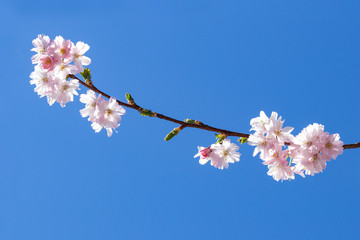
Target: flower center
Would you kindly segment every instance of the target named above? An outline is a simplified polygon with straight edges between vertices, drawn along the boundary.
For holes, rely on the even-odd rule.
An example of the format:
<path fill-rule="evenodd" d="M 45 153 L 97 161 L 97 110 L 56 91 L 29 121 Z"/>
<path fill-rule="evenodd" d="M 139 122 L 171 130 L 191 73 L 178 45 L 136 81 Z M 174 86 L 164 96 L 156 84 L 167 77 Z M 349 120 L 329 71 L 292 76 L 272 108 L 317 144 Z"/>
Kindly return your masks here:
<path fill-rule="evenodd" d="M 111 109 L 107 109 L 106 111 L 106 115 L 109 116 L 112 112 L 112 110 Z"/>
<path fill-rule="evenodd" d="M 63 85 L 62 88 L 62 92 L 66 91 L 69 87 L 68 85 Z"/>
<path fill-rule="evenodd" d="M 312 162 L 314 162 L 318 160 L 319 158 L 319 157 L 316 153 L 313 157 Z"/>
<path fill-rule="evenodd" d="M 229 155 L 228 151 L 227 150 L 223 150 L 223 152 L 222 152 L 224 156 L 225 157 Z"/>

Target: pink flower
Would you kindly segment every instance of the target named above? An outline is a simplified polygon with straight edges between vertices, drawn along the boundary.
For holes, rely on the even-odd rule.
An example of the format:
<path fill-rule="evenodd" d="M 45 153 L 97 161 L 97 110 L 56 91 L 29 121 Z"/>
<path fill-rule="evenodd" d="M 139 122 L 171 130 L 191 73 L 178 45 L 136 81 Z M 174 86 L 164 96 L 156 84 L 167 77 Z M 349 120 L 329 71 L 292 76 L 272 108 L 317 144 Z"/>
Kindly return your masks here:
<path fill-rule="evenodd" d="M 343 143 L 340 139 L 339 134 L 334 134 L 330 135 L 326 132 L 324 132 L 324 126 L 320 124 L 316 123 L 309 125 L 305 128 L 295 137 L 294 144 L 289 147 L 290 151 L 289 152 L 295 164 L 295 169 L 298 171 L 304 171 L 306 175 L 313 175 L 322 172 L 326 167 L 326 161 L 330 161 L 332 157 L 335 160 L 337 156 L 343 152 Z"/>
<path fill-rule="evenodd" d="M 258 132 L 254 132 L 256 133 L 250 135 L 248 139 L 248 144 L 252 146 L 256 146 L 255 150 L 254 148 L 253 156 L 256 156 L 260 151 L 260 159 L 262 159 L 263 160 L 267 158 L 269 154 L 269 150 L 279 143 L 273 138 L 268 138 L 262 133 Z"/>
<path fill-rule="evenodd" d="M 269 149 L 268 153 L 268 157 L 264 159 L 262 160 L 264 160 L 263 164 L 266 165 L 270 165 L 276 163 L 274 162 L 285 161 L 287 162 L 288 150 L 282 150 L 282 147 L 279 145 L 274 145 L 274 147 Z"/>
<path fill-rule="evenodd" d="M 214 162 L 214 166 L 220 169 L 227 168 L 228 168 L 229 164 L 227 163 L 234 163 L 239 161 L 240 159 L 240 155 L 242 155 L 238 152 L 239 148 L 236 144 L 232 143 L 231 143 L 230 139 L 224 139 L 222 143 L 218 143 L 214 144 L 211 145 L 211 148 L 214 153 L 220 157 L 220 158 L 216 163 L 216 165 Z"/>
<path fill-rule="evenodd" d="M 101 101 L 97 102 L 94 114 L 94 121 L 92 125 L 91 125 L 96 132 L 98 132 L 103 128 L 105 128 L 107 132 L 108 137 L 110 137 L 115 129 L 119 126 L 120 126 L 121 116 L 125 114 L 126 110 L 118 104 L 115 98 L 111 97 L 109 101 Z"/>
<path fill-rule="evenodd" d="M 203 165 L 210 161 L 210 164 L 216 168 L 221 169 L 226 169 L 229 167 L 229 163 L 234 163 L 239 161 L 240 159 L 240 155 L 241 155 L 238 151 L 239 147 L 228 139 L 224 139 L 222 143 L 217 143 L 213 144 L 209 147 L 206 148 L 202 147 L 198 147 L 198 153 L 193 158 L 200 157 L 199 164 Z"/>
<path fill-rule="evenodd" d="M 75 47 L 73 48 L 71 53 L 72 53 L 74 57 L 74 61 L 75 65 L 78 69 L 79 72 L 82 72 L 83 66 L 84 65 L 88 65 L 91 63 L 91 59 L 83 55 L 89 50 L 90 46 L 89 45 L 82 42 L 77 42 Z"/>
<path fill-rule="evenodd" d="M 45 54 L 41 56 L 39 61 L 41 66 L 44 70 L 50 71 L 54 70 L 55 67 L 61 63 L 61 59 L 59 55 L 55 54 L 49 55 L 51 54 Z"/>
<path fill-rule="evenodd" d="M 76 56 L 76 61 L 82 64 L 90 63 L 90 59 L 82 55 L 90 48 L 87 44 L 79 42 L 76 47 L 70 40 L 65 40 L 62 36 L 57 36 L 52 42 L 48 36 L 39 35 L 33 42 L 34 48 L 30 50 L 37 52 L 37 54 L 32 57 L 32 62 L 39 64 L 35 66 L 35 71 L 30 76 L 31 79 L 30 84 L 35 85 L 35 91 L 41 96 L 39 97 L 47 96 L 49 105 L 52 105 L 55 101 L 59 102 L 62 107 L 64 107 L 66 103 L 73 100 L 73 95 L 77 95 L 76 89 L 79 89 L 79 83 L 75 80 L 67 81 L 66 79 L 69 74 L 75 74 L 79 73 L 79 69 L 70 63 L 74 60 L 74 53 Z"/>
<path fill-rule="evenodd" d="M 282 151 L 282 149 L 285 145 L 285 142 L 292 142 L 294 137 L 291 133 L 293 129 L 292 127 L 287 127 L 283 128 L 283 122 L 281 116 L 278 119 L 278 115 L 276 112 L 272 112 L 271 116 L 269 119 L 263 111 L 260 112 L 260 117 L 254 118 L 250 121 L 252 126 L 251 130 L 255 130 L 255 133 L 250 135 L 248 139 L 248 144 L 256 147 L 252 156 L 256 156 L 260 151 L 260 158 L 265 161 L 269 161 L 272 157 L 274 151 Z"/>
<path fill-rule="evenodd" d="M 77 95 L 79 94 L 75 91 L 80 89 L 79 86 L 79 81 L 77 80 L 72 80 L 68 81 L 60 79 L 59 80 L 55 82 L 55 90 L 53 96 L 51 96 L 53 99 L 61 105 L 61 107 L 65 107 L 66 103 L 73 101 L 73 95 Z"/>
<path fill-rule="evenodd" d="M 73 61 L 74 57 L 72 53 L 71 55 L 71 51 L 74 45 L 73 44 L 70 40 L 66 40 L 61 36 L 57 36 L 51 44 L 49 49 L 51 54 L 55 53 L 61 57 L 63 63 L 67 64 Z"/>
<path fill-rule="evenodd" d="M 32 79 L 29 84 L 36 85 L 34 91 L 37 92 L 40 97 L 42 97 L 46 96 L 50 94 L 54 91 L 54 80 L 52 76 L 52 75 L 45 71 L 44 71 L 39 65 L 35 66 L 35 71 L 30 74 L 30 78 L 32 78 Z"/>
<path fill-rule="evenodd" d="M 277 118 L 278 116 L 279 115 L 275 112 L 273 112 L 269 120 L 269 124 L 266 126 L 268 135 L 270 137 L 276 138 L 279 142 L 279 143 L 283 144 L 286 142 L 292 142 L 293 140 L 293 135 L 290 133 L 292 132 L 294 128 L 290 127 L 288 127 L 282 128 L 284 121 L 282 121 L 282 117 Z"/>
<path fill-rule="evenodd" d="M 31 58 L 33 64 L 35 64 L 39 63 L 40 57 L 46 53 L 47 49 L 50 44 L 50 38 L 47 36 L 41 34 L 41 35 L 39 34 L 37 38 L 32 41 L 34 48 L 31 49 L 31 51 L 34 51 L 38 53 L 34 55 Z"/>
<path fill-rule="evenodd" d="M 316 149 L 315 151 L 323 147 L 324 143 L 325 140 L 328 134 L 329 133 L 324 133 L 324 126 L 320 124 L 316 123 L 309 125 L 305 128 L 298 134 L 294 140 L 294 143 L 301 146 L 305 148 L 312 148 Z"/>
<path fill-rule="evenodd" d="M 211 161 L 211 157 L 210 156 L 212 151 L 210 147 L 204 148 L 199 146 L 198 148 L 198 152 L 194 157 L 194 158 L 199 157 L 200 157 L 199 162 L 202 165 L 206 164 L 210 159 Z"/>
<path fill-rule="evenodd" d="M 89 119 L 88 120 L 93 122 L 97 121 L 97 116 L 95 116 L 95 112 L 97 108 L 97 106 L 103 104 L 103 103 L 105 100 L 103 99 L 101 94 L 97 97 L 95 92 L 91 90 L 89 90 L 88 89 L 87 94 L 81 94 L 80 97 L 80 102 L 86 104 L 85 108 L 80 110 L 81 116 L 84 117 L 89 117 Z"/>
<path fill-rule="evenodd" d="M 73 65 L 61 63 L 57 65 L 56 65 L 53 71 L 54 75 L 55 75 L 60 78 L 65 79 L 68 74 L 76 74 L 78 73 L 78 69 Z"/>
<path fill-rule="evenodd" d="M 282 180 L 280 181 L 293 179 L 295 178 L 294 173 L 290 166 L 288 166 L 288 162 L 286 160 L 282 160 L 274 163 L 275 164 L 268 165 L 269 171 L 266 173 L 270 176 L 271 176 L 277 181 Z"/>
<path fill-rule="evenodd" d="M 306 175 L 309 175 L 314 176 L 315 173 L 319 173 L 323 171 L 326 167 L 326 160 L 323 155 L 319 153 L 315 153 L 307 152 L 304 151 L 301 155 L 299 155 L 292 160 L 295 164 L 295 170 L 300 171 L 304 170 Z"/>
<path fill-rule="evenodd" d="M 336 159 L 339 154 L 340 156 L 343 152 L 343 143 L 344 142 L 340 141 L 340 137 L 339 134 L 332 134 L 328 136 L 327 136 L 325 140 L 324 141 L 324 146 L 321 151 L 322 153 L 326 158 L 327 159 Z"/>
<path fill-rule="evenodd" d="M 260 116 L 252 119 L 251 118 L 250 125 L 253 127 L 249 130 L 252 131 L 260 132 L 262 133 L 268 131 L 266 130 L 268 123 L 269 125 L 269 119 L 263 111 L 261 111 L 260 114 Z"/>

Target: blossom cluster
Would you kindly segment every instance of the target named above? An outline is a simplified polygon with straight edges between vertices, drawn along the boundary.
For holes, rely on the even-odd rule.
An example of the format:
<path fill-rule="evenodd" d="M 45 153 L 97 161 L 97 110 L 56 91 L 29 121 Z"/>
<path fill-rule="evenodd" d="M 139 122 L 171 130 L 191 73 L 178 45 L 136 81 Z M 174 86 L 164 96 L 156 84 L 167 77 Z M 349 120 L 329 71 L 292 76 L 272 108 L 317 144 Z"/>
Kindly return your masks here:
<path fill-rule="evenodd" d="M 77 42 L 76 45 L 69 40 L 65 40 L 62 36 L 58 36 L 52 41 L 48 36 L 42 35 L 38 35 L 38 37 L 32 41 L 34 48 L 30 49 L 36 53 L 31 59 L 33 64 L 36 64 L 34 72 L 32 72 L 30 76 L 31 80 L 30 83 L 35 86 L 35 91 L 42 97 L 46 96 L 50 106 L 55 102 L 58 102 L 64 108 L 67 102 L 73 101 L 73 95 L 78 95 L 77 90 L 79 90 L 79 84 L 78 80 L 67 80 L 67 76 L 70 74 L 76 74 L 83 71 L 83 65 L 87 65 L 91 62 L 90 58 L 84 56 L 85 52 L 89 49 L 89 45 L 82 42 Z"/>
<path fill-rule="evenodd" d="M 239 161 L 240 159 L 240 155 L 242 155 L 238 152 L 239 148 L 236 144 L 232 143 L 231 143 L 230 139 L 224 139 L 224 140 L 217 143 L 213 144 L 209 147 L 198 147 L 198 153 L 193 158 L 200 157 L 199 164 L 203 165 L 210 161 L 210 164 L 216 168 L 221 169 L 226 169 L 229 167 L 229 163 L 234 163 Z"/>
<path fill-rule="evenodd" d="M 97 132 L 101 131 L 102 127 L 106 129 L 108 137 L 110 137 L 115 129 L 120 125 L 121 115 L 125 115 L 125 109 L 118 104 L 115 98 L 111 97 L 108 102 L 103 98 L 101 94 L 96 97 L 96 93 L 91 90 L 87 90 L 87 94 L 80 94 L 80 102 L 86 104 L 85 108 L 80 110 L 81 116 L 84 117 L 89 117 L 88 120 L 92 122 L 91 127 Z"/>
<path fill-rule="evenodd" d="M 41 97 L 46 96 L 50 107 L 56 101 L 64 108 L 67 102 L 73 101 L 73 95 L 78 95 L 77 90 L 79 90 L 79 80 L 68 79 L 69 74 L 75 75 L 84 71 L 84 66 L 91 64 L 91 59 L 83 55 L 90 49 L 89 45 L 78 41 L 75 45 L 72 41 L 64 39 L 61 35 L 52 40 L 47 36 L 41 34 L 32 42 L 35 47 L 30 50 L 36 52 L 31 59 L 33 64 L 36 64 L 35 69 L 30 75 L 31 80 L 30 83 L 36 86 L 34 90 Z M 100 94 L 98 97 L 94 91 L 90 90 L 85 94 L 81 94 L 80 98 L 80 102 L 85 103 L 86 107 L 79 112 L 84 117 L 89 117 L 88 120 L 92 122 L 91 126 L 97 133 L 103 128 L 105 128 L 109 137 L 110 137 L 115 129 L 120 125 L 121 115 L 125 115 L 125 109 L 119 105 L 115 98 L 110 98 L 108 102 Z"/>
<path fill-rule="evenodd" d="M 326 162 L 334 159 L 343 152 L 343 144 L 338 134 L 330 134 L 324 131 L 324 126 L 319 124 L 315 123 L 303 129 L 301 133 L 295 137 L 291 134 L 293 127 L 283 127 L 284 120 L 273 111 L 269 119 L 262 110 L 259 117 L 253 118 L 250 122 L 252 128 L 249 130 L 256 131 L 248 137 L 248 144 L 252 146 L 256 146 L 253 155 L 254 157 L 260 152 L 260 159 L 264 160 L 263 164 L 268 166 L 268 175 L 272 176 L 277 181 L 294 179 L 294 175 L 298 174 L 305 177 L 304 173 L 307 175 L 313 175 L 322 171 L 326 166 Z"/>
<path fill-rule="evenodd" d="M 320 124 L 315 123 L 308 126 L 299 133 L 294 140 L 293 144 L 289 147 L 290 155 L 293 159 L 293 163 L 295 163 L 295 170 L 298 171 L 304 170 L 306 175 L 314 175 L 315 173 L 319 173 L 326 168 L 326 163 L 332 159 L 336 159 L 338 155 L 343 154 L 343 143 L 340 139 L 339 134 L 330 134 L 324 131 L 324 126 Z"/>

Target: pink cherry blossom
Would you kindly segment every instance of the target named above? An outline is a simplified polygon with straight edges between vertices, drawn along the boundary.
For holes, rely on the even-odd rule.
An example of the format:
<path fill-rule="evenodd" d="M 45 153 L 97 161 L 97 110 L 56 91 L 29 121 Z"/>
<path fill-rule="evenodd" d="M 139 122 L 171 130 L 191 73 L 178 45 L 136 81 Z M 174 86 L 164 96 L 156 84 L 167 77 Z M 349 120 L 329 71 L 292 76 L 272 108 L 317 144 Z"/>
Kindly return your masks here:
<path fill-rule="evenodd" d="M 81 101 L 86 104 L 86 107 L 80 111 L 81 115 L 85 117 L 89 116 L 89 121 L 93 122 L 91 125 L 95 132 L 99 132 L 102 128 L 106 129 L 108 137 L 110 137 L 115 129 L 120 125 L 121 115 L 124 115 L 127 111 L 117 103 L 116 99 L 111 97 L 109 101 L 102 100 L 101 94 L 97 99 L 92 91 L 88 91 L 87 95 L 82 95 Z"/>
<path fill-rule="evenodd" d="M 52 98 L 62 106 L 60 107 L 65 107 L 66 103 L 73 101 L 73 95 L 78 95 L 77 91 L 75 90 L 79 90 L 79 81 L 77 80 L 70 80 L 70 81 L 59 79 L 59 80 L 55 82 L 54 87 L 55 85 L 55 90 L 53 94 Z"/>
<path fill-rule="evenodd" d="M 294 140 L 294 143 L 303 147 L 308 148 L 313 148 L 317 150 L 317 149 L 322 147 L 326 138 L 328 134 L 324 132 L 324 126 L 320 124 L 316 123 L 309 125 L 305 128 L 298 134 Z"/>
<path fill-rule="evenodd" d="M 293 163 L 295 163 L 295 169 L 299 171 L 300 171 L 304 170 L 306 175 L 309 175 L 314 176 L 315 173 L 319 173 L 323 171 L 326 167 L 326 160 L 323 155 L 319 153 L 304 152 L 300 155 L 299 155 L 293 159 Z"/>
<path fill-rule="evenodd" d="M 57 65 L 61 64 L 61 57 L 57 54 L 45 54 L 41 56 L 39 61 L 41 66 L 44 70 L 50 71 L 54 70 L 54 69 Z"/>
<path fill-rule="evenodd" d="M 80 97 L 80 102 L 86 104 L 85 108 L 80 110 L 81 116 L 84 117 L 89 117 L 88 120 L 93 122 L 97 121 L 97 116 L 95 116 L 95 113 L 97 106 L 102 104 L 105 100 L 103 99 L 101 94 L 97 97 L 95 92 L 91 90 L 89 90 L 88 89 L 87 94 L 81 94 Z"/>
<path fill-rule="evenodd" d="M 79 73 L 77 68 L 73 65 L 61 63 L 57 65 L 56 65 L 53 71 L 54 75 L 56 75 L 60 78 L 65 79 L 68 74 L 75 74 Z"/>
<path fill-rule="evenodd" d="M 49 37 L 42 34 L 39 34 L 37 38 L 32 41 L 34 48 L 31 49 L 31 51 L 35 51 L 37 54 L 33 55 L 31 58 L 33 64 L 35 64 L 39 63 L 40 57 L 46 53 L 47 49 L 50 44 L 50 39 Z"/>
<path fill-rule="evenodd" d="M 339 154 L 340 156 L 343 152 L 343 143 L 344 142 L 340 141 L 340 137 L 339 134 L 332 134 L 327 136 L 324 142 L 324 146 L 321 151 L 324 156 L 328 159 L 336 159 Z"/>
<path fill-rule="evenodd" d="M 299 171 L 304 171 L 306 175 L 313 175 L 322 172 L 326 167 L 326 162 L 336 158 L 338 155 L 343 153 L 343 143 L 340 139 L 339 134 L 330 134 L 324 131 L 324 126 L 320 124 L 316 123 L 309 125 L 305 128 L 295 137 L 294 144 L 288 148 L 290 149 L 289 153 L 292 158 L 295 165 L 295 169 Z"/>
<path fill-rule="evenodd" d="M 198 149 L 198 153 L 194 156 L 195 157 L 193 158 L 200 157 L 199 162 L 202 165 L 206 164 L 210 159 L 211 161 L 210 155 L 212 151 L 210 147 L 204 148 L 206 147 L 200 147 L 199 145 Z"/>
<path fill-rule="evenodd" d="M 251 118 L 250 125 L 253 127 L 249 130 L 252 131 L 260 132 L 262 133 L 267 131 L 266 128 L 269 123 L 269 119 L 264 112 L 265 111 L 261 111 L 260 114 L 260 116 L 252 119 Z"/>
<path fill-rule="evenodd" d="M 77 95 L 76 89 L 77 91 L 79 84 L 76 80 L 66 81 L 68 74 L 75 74 L 79 73 L 79 69 L 75 65 L 71 64 L 74 59 L 74 55 L 77 51 L 77 61 L 81 60 L 83 64 L 90 63 L 90 59 L 84 56 L 83 55 L 89 47 L 86 43 L 78 44 L 78 51 L 75 46 L 70 40 L 65 40 L 62 36 L 57 36 L 52 42 L 49 37 L 44 35 L 39 35 L 33 42 L 34 48 L 30 50 L 37 52 L 37 54 L 32 57 L 32 62 L 36 64 L 34 72 L 30 76 L 31 79 L 30 84 L 35 85 L 35 90 L 41 97 L 46 96 L 50 106 L 55 102 L 59 102 L 62 107 L 64 107 L 66 103 L 73 100 L 73 95 Z"/>
<path fill-rule="evenodd" d="M 213 162 L 212 160 L 212 165 L 217 168 L 221 169 L 226 168 L 228 168 L 229 164 L 230 163 L 234 163 L 239 161 L 240 159 L 240 155 L 242 155 L 238 152 L 239 148 L 236 144 L 232 143 L 231 143 L 230 139 L 224 139 L 222 143 L 218 143 L 214 144 L 211 145 L 211 150 L 220 158 L 215 158 Z"/>
<path fill-rule="evenodd" d="M 42 97 L 46 96 L 50 94 L 54 91 L 54 81 L 53 76 L 46 71 L 44 71 L 38 64 L 35 68 L 34 73 L 33 71 L 30 75 L 31 80 L 32 79 L 29 84 L 36 85 L 34 91 L 37 92 L 40 97 Z"/>
<path fill-rule="evenodd" d="M 74 58 L 74 63 L 76 67 L 77 67 L 79 72 L 82 71 L 84 65 L 88 65 L 91 63 L 91 59 L 83 55 L 89 50 L 90 46 L 89 45 L 82 42 L 77 42 L 75 47 L 73 48 L 71 53 L 73 54 Z"/>
<path fill-rule="evenodd" d="M 269 137 L 277 138 L 278 142 L 282 144 L 286 142 L 292 142 L 293 140 L 293 135 L 291 135 L 291 131 L 292 132 L 294 128 L 290 127 L 286 127 L 284 128 L 282 127 L 285 120 L 283 122 L 281 115 L 278 119 L 278 114 L 275 112 L 273 112 L 269 120 L 269 124 L 266 125 L 267 133 Z"/>
<path fill-rule="evenodd" d="M 198 153 L 193 158 L 200 157 L 199 162 L 202 165 L 206 164 L 210 160 L 210 164 L 216 168 L 221 169 L 226 169 L 229 167 L 229 163 L 234 163 L 240 161 L 240 157 L 241 153 L 237 152 L 239 148 L 236 144 L 232 143 L 231 143 L 230 139 L 224 139 L 222 143 L 221 142 L 213 144 L 209 147 L 205 148 L 206 147 L 198 147 Z"/>
<path fill-rule="evenodd" d="M 263 133 L 259 132 L 255 132 L 255 133 L 250 135 L 248 139 L 248 144 L 252 146 L 256 146 L 256 148 L 254 150 L 253 154 L 254 158 L 260 151 L 260 158 L 264 160 L 265 159 L 267 158 L 269 154 L 269 150 L 275 147 L 276 143 L 277 145 L 278 143 L 275 138 L 270 138 L 266 137 Z"/>
<path fill-rule="evenodd" d="M 277 161 L 273 163 L 275 164 L 268 165 L 269 172 L 268 170 L 267 174 L 270 176 L 271 176 L 277 181 L 282 180 L 280 181 L 293 179 L 295 178 L 294 173 L 294 172 L 288 164 L 289 163 L 285 160 L 280 160 L 282 161 Z"/>
<path fill-rule="evenodd" d="M 262 159 L 264 160 L 263 164 L 266 165 L 274 164 L 274 163 L 283 161 L 287 161 L 288 154 L 288 150 L 287 149 L 285 150 L 282 149 L 282 146 L 278 145 L 273 146 L 275 147 L 269 149 L 268 153 L 266 158 Z"/>
<path fill-rule="evenodd" d="M 63 63 L 67 64 L 73 61 L 74 60 L 74 56 L 72 53 L 72 48 L 74 47 L 73 43 L 69 40 L 65 40 L 62 36 L 57 36 L 51 43 L 49 47 L 50 48 L 49 51 L 52 55 L 53 54 L 55 53 L 61 57 Z"/>

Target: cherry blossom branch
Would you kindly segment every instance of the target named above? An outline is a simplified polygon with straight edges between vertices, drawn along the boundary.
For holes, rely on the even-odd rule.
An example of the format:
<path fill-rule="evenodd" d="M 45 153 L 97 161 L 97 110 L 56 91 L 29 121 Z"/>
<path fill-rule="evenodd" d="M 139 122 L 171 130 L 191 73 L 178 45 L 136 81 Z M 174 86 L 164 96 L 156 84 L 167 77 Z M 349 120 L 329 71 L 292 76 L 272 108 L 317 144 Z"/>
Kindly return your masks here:
<path fill-rule="evenodd" d="M 350 144 L 344 144 L 343 147 L 345 149 L 349 149 L 360 148 L 360 142 L 356 143 Z"/>
<path fill-rule="evenodd" d="M 182 121 L 159 113 L 153 112 L 152 118 L 153 117 L 157 117 L 157 118 L 172 122 L 180 125 L 179 130 L 188 127 L 192 128 L 196 128 L 204 130 L 223 134 L 227 136 L 233 136 L 247 138 L 251 135 L 249 134 L 248 134 L 222 129 L 210 126 L 197 121 L 196 123 L 191 123 Z M 83 81 L 74 75 L 73 74 L 69 74 L 68 76 L 73 79 L 75 79 L 79 81 L 82 85 L 107 98 L 110 99 L 111 96 L 105 93 L 94 86 L 91 81 L 89 84 L 88 84 Z M 117 100 L 118 104 L 126 107 L 134 109 L 140 112 L 147 110 L 134 103 L 130 104 Z M 349 149 L 360 148 L 360 142 L 356 143 L 350 144 L 344 144 L 343 147 L 345 149 Z"/>

